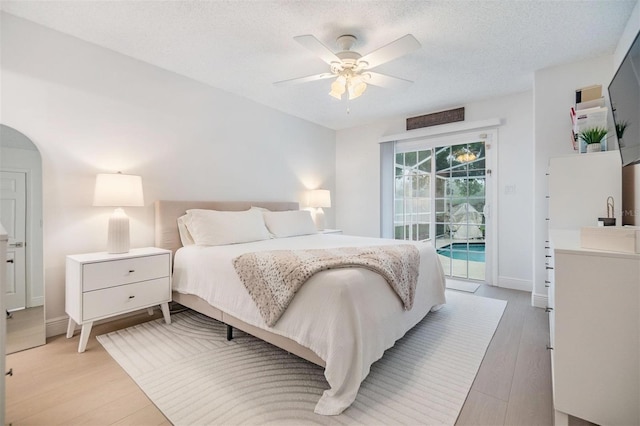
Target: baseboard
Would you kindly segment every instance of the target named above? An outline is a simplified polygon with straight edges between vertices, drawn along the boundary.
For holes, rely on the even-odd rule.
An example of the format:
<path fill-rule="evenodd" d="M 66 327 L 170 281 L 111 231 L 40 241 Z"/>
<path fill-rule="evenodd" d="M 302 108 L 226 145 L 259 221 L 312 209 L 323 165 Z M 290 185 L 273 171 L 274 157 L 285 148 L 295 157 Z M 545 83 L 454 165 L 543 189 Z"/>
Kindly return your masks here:
<path fill-rule="evenodd" d="M 535 307 L 542 308 L 546 308 L 548 305 L 548 297 L 549 296 L 536 293 L 532 293 L 532 305 Z"/>
<path fill-rule="evenodd" d="M 63 334 L 66 334 L 67 327 L 68 321 L 68 316 L 58 317 L 59 318 L 50 319 L 46 321 L 46 336 L 47 338 Z"/>
<path fill-rule="evenodd" d="M 524 291 L 531 292 L 533 288 L 533 284 L 532 281 L 515 278 L 507 277 L 498 277 L 498 287 L 507 288 L 511 289 Z"/>
<path fill-rule="evenodd" d="M 36 297 L 32 298 L 29 305 L 27 306 L 30 307 L 43 306 L 45 302 L 45 300 L 43 296 L 39 297 Z"/>

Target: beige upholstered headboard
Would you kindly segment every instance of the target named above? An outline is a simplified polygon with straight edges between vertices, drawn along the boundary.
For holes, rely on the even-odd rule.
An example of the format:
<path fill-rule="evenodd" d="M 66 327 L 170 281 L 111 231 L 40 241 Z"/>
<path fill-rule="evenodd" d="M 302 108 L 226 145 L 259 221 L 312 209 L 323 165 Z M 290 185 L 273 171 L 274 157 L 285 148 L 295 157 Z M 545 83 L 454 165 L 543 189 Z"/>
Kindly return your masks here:
<path fill-rule="evenodd" d="M 182 246 L 179 235 L 177 224 L 177 218 L 185 214 L 187 209 L 207 209 L 225 211 L 240 211 L 247 210 L 253 206 L 258 207 L 262 207 L 274 211 L 298 210 L 300 205 L 296 202 L 262 202 L 228 201 L 172 201 L 160 200 L 155 202 L 155 246 L 161 248 L 171 250 L 173 253 Z"/>

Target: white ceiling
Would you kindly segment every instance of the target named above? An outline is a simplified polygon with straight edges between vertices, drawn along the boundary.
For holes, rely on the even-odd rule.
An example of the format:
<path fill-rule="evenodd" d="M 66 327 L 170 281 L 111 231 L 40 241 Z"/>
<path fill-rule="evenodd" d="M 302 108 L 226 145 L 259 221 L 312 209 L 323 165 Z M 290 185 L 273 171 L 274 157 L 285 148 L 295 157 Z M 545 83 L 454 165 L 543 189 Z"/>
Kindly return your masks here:
<path fill-rule="evenodd" d="M 4 11 L 247 98 L 333 129 L 352 127 L 391 117 L 409 117 L 459 106 L 467 102 L 531 89 L 535 70 L 605 54 L 612 54 L 637 0 L 559 1 L 320 1 L 3 1 L 0 8 Z M 289 87 L 274 87 L 272 82 L 329 71 L 327 65 L 292 39 L 296 35 L 312 34 L 336 52 L 335 38 L 342 34 L 355 34 L 360 41 L 353 49 L 364 55 L 408 33 L 413 34 L 422 45 L 422 49 L 378 67 L 375 71 L 413 80 L 414 84 L 406 90 L 384 89 L 370 86 L 362 97 L 349 102 L 336 100 L 328 95 L 331 80 L 322 80 Z"/>

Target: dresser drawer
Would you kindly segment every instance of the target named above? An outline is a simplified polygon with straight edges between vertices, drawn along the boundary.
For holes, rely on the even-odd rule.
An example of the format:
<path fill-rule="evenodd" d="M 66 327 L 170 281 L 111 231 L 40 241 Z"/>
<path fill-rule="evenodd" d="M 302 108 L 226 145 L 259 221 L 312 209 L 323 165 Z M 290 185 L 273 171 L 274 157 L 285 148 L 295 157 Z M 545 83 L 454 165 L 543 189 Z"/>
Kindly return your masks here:
<path fill-rule="evenodd" d="M 138 309 L 170 301 L 170 281 L 168 277 L 109 288 L 83 293 L 83 321 L 93 320 L 104 317 L 132 311 Z"/>
<path fill-rule="evenodd" d="M 169 254 L 162 254 L 153 256 L 137 257 L 133 258 L 84 264 L 82 269 L 83 279 L 83 292 L 90 291 L 159 278 L 168 277 L 170 273 L 169 268 Z"/>

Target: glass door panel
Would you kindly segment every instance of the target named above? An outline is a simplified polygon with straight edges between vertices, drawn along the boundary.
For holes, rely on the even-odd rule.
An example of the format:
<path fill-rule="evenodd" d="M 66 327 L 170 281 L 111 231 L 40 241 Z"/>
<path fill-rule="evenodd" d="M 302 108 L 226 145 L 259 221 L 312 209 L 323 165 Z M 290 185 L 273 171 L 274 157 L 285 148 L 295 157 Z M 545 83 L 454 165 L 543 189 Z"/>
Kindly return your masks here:
<path fill-rule="evenodd" d="M 400 153 L 396 153 L 394 208 L 395 206 L 394 217 L 395 239 L 419 241 L 429 240 L 431 232 L 430 228 L 432 207 L 431 202 L 431 150 L 425 150 Z"/>

